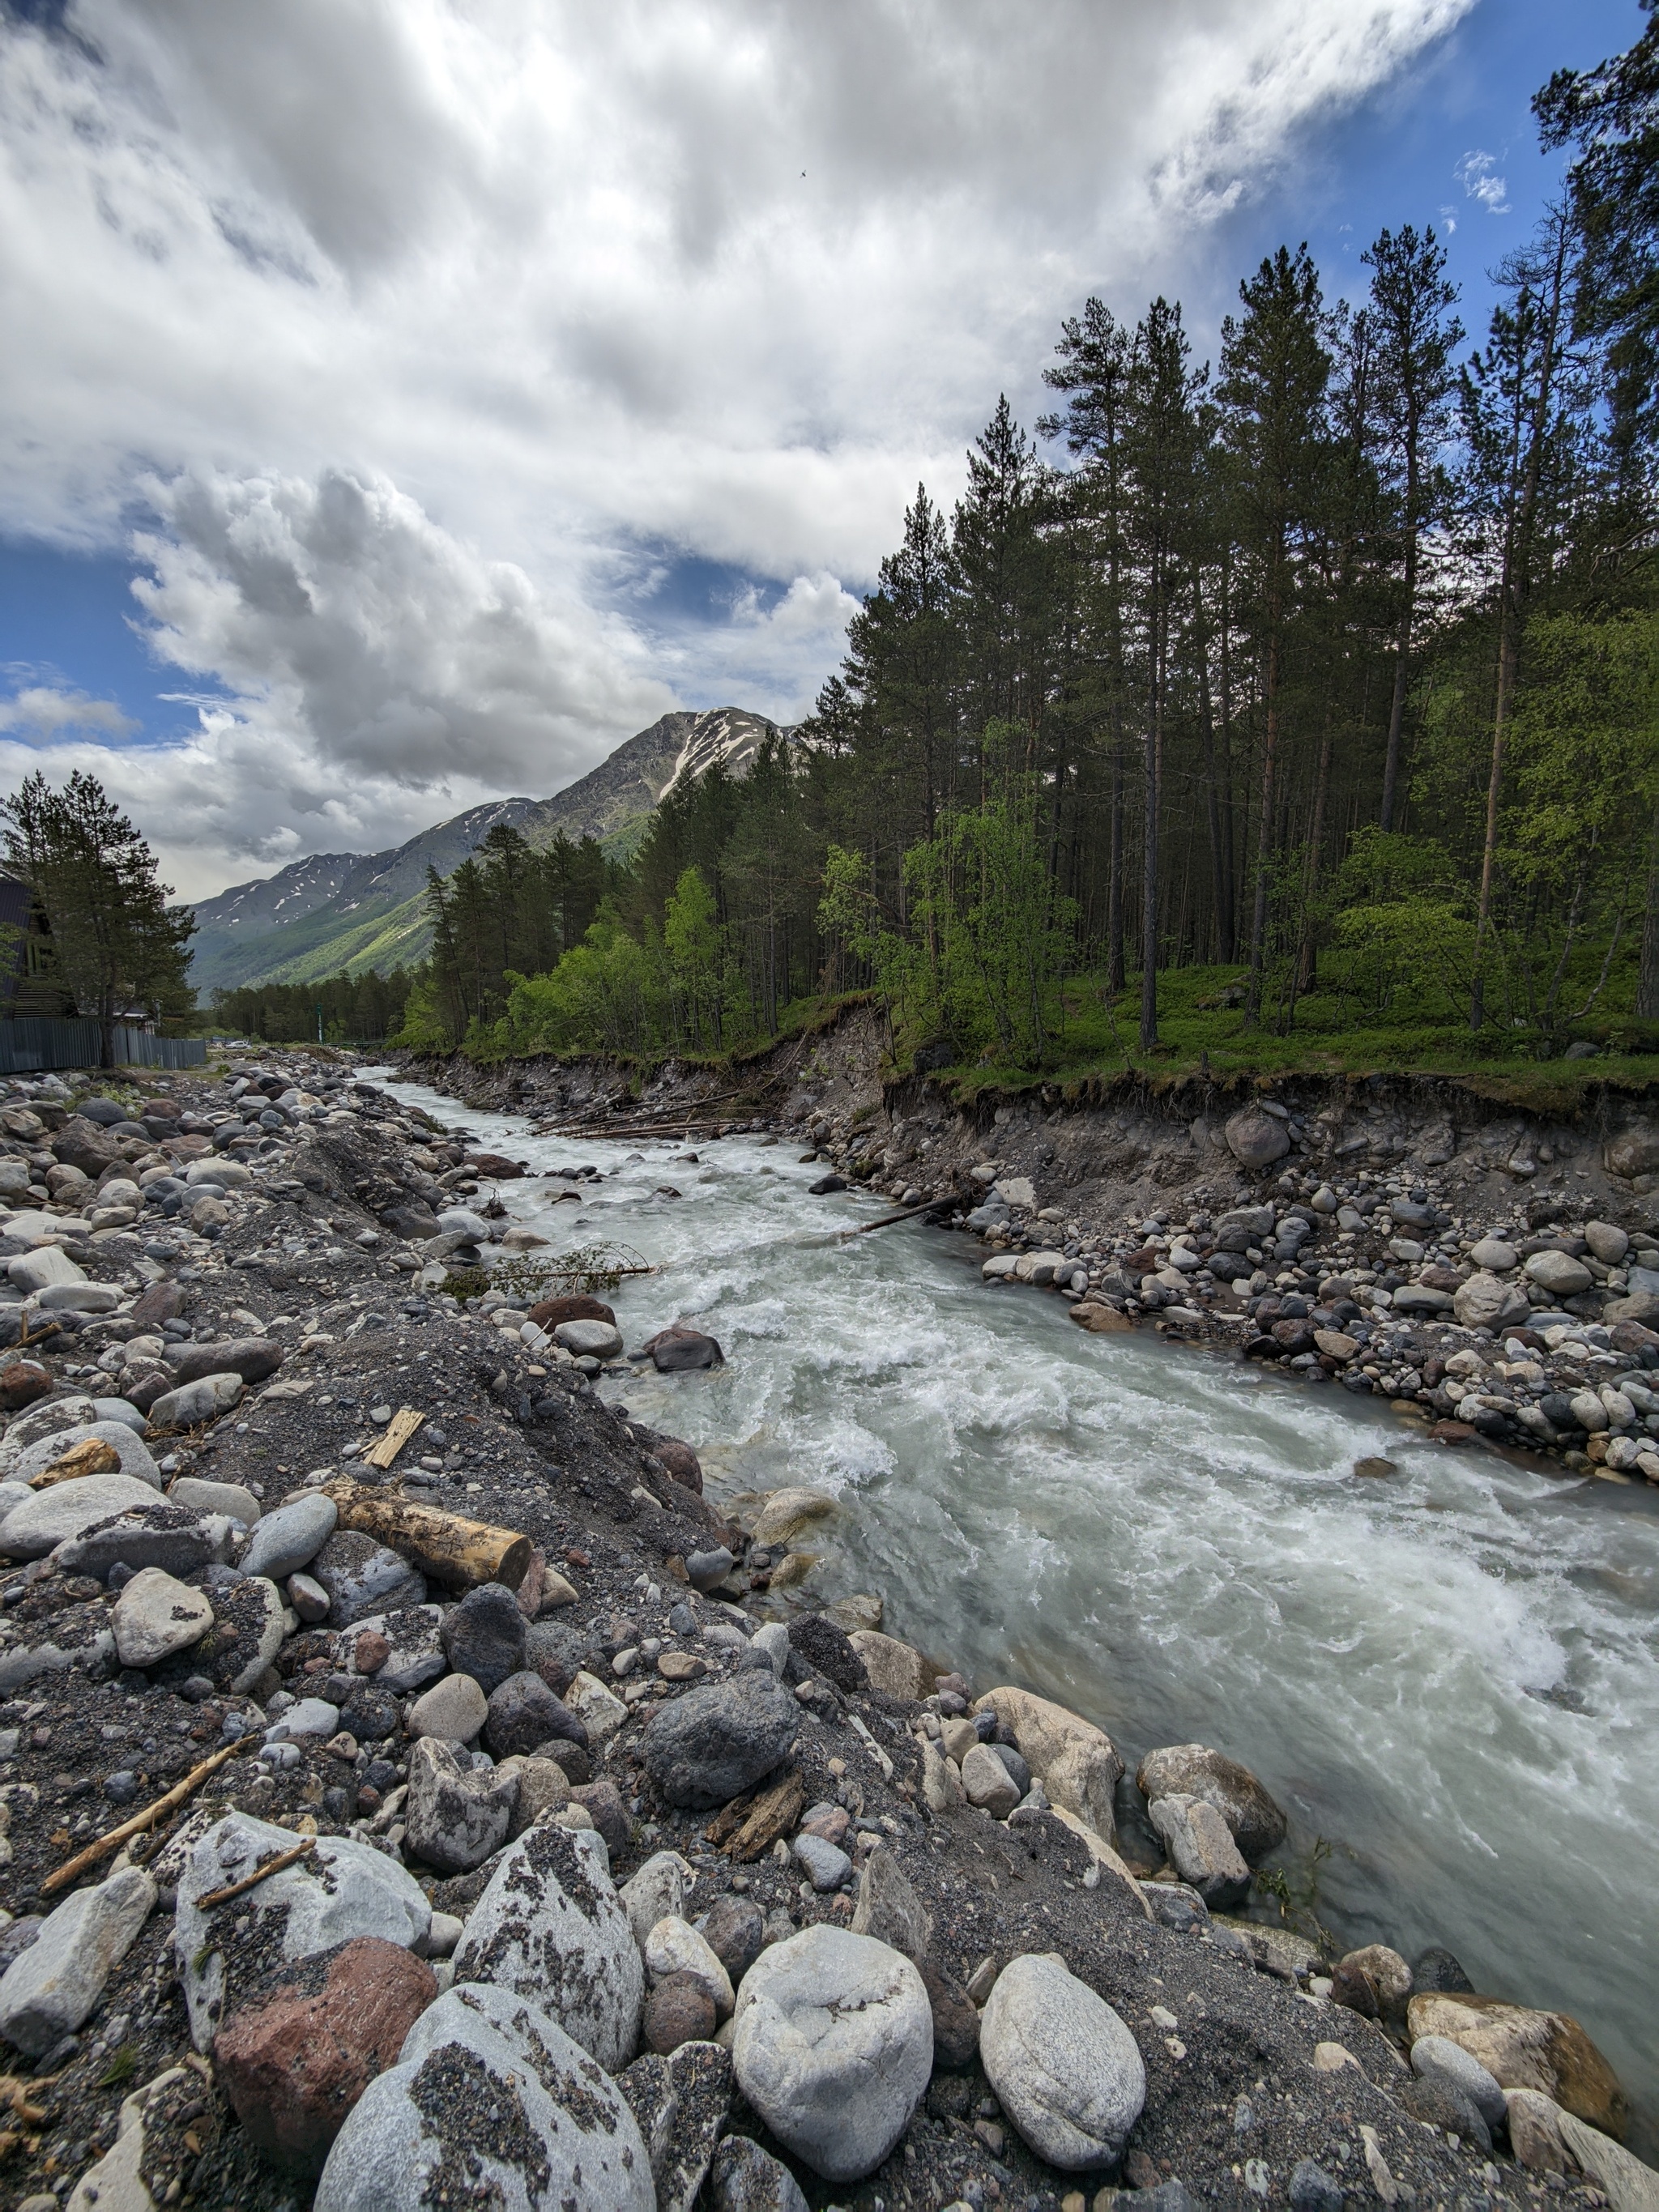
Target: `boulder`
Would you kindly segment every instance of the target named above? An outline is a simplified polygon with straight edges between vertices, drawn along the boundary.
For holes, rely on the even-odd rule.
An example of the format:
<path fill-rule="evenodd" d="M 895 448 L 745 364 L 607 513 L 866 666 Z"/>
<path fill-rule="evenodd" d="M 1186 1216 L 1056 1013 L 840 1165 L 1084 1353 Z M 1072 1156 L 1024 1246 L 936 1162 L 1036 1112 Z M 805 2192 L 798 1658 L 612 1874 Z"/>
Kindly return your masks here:
<path fill-rule="evenodd" d="M 1554 2172 L 1566 2178 L 1572 2173 L 1576 2162 L 1566 2147 L 1559 2125 L 1564 2114 L 1553 2100 L 1537 2092 L 1522 2089 L 1503 2093 L 1511 2149 L 1517 2164 L 1531 2172 Z"/>
<path fill-rule="evenodd" d="M 731 2014 L 735 2001 L 732 1984 L 723 1964 L 702 1936 L 679 1916 L 666 1915 L 650 1929 L 641 1950 L 647 1975 L 654 1984 L 673 1977 L 690 1978 L 708 1997 L 720 2019 Z"/>
<path fill-rule="evenodd" d="M 509 1838 L 515 1840 L 544 1814 L 556 1812 L 571 1801 L 571 1784 L 562 1768 L 546 1757 L 513 1757 L 500 1761 L 496 1771 L 503 1778 L 511 1774 L 518 1783 L 518 1793 L 508 1831 Z"/>
<path fill-rule="evenodd" d="M 1468 1256 L 1475 1269 L 1506 1275 L 1519 1265 L 1519 1255 L 1514 1246 L 1504 1239 L 1490 1234 L 1477 1241 L 1471 1249 Z"/>
<path fill-rule="evenodd" d="M 1468 1328 L 1489 1328 L 1496 1332 L 1501 1326 L 1512 1322 L 1523 1322 L 1530 1311 L 1530 1304 L 1518 1283 L 1504 1279 L 1497 1273 L 1482 1269 L 1471 1275 L 1453 1295 L 1452 1304 L 1458 1324 Z"/>
<path fill-rule="evenodd" d="M 147 1490 L 148 1504 L 127 1509 L 65 1541 L 57 1553 L 58 1564 L 68 1572 L 105 1577 L 118 1563 L 137 1569 L 154 1565 L 178 1577 L 227 1559 L 232 1543 L 232 1524 L 218 1516 L 203 1516 L 167 1502 L 157 1502 L 155 1492 Z"/>
<path fill-rule="evenodd" d="M 564 1322 L 580 1320 L 592 1320 L 614 1325 L 616 1318 L 612 1307 L 589 1294 L 569 1294 L 541 1300 L 529 1308 L 527 1320 L 549 1334 Z"/>
<path fill-rule="evenodd" d="M 240 1563 L 244 1572 L 279 1579 L 308 1566 L 334 1533 L 339 1513 L 335 1500 L 317 1491 L 290 1500 L 259 1519 Z"/>
<path fill-rule="evenodd" d="M 214 1623 L 213 1607 L 206 1595 L 155 1567 L 140 1571 L 124 1586 L 114 1607 L 112 1623 L 117 1653 L 124 1668 L 148 1668 L 198 1642 Z"/>
<path fill-rule="evenodd" d="M 489 1716 L 489 1704 L 478 1685 L 468 1675 L 453 1674 L 443 1678 L 416 1699 L 406 1717 L 405 1727 L 410 1737 L 468 1744 L 480 1733 Z"/>
<path fill-rule="evenodd" d="M 539 1674 L 527 1669 L 507 1676 L 489 1692 L 484 1732 L 487 1747 L 496 1758 L 528 1753 L 553 1739 L 587 1745 L 586 1726 L 547 1686 Z"/>
<path fill-rule="evenodd" d="M 246 1387 L 240 1375 L 215 1371 L 158 1396 L 149 1408 L 149 1419 L 152 1431 L 191 1427 L 215 1420 L 236 1405 Z"/>
<path fill-rule="evenodd" d="M 997 1687 L 975 1701 L 974 1712 L 991 1712 L 1014 1734 L 1017 1747 L 1054 1804 L 1074 1813 L 1109 1844 L 1115 1840 L 1114 1794 L 1124 1765 L 1106 1733 L 1058 1705 L 1016 1687 Z"/>
<path fill-rule="evenodd" d="M 1604 1148 L 1604 1161 L 1608 1172 L 1626 1181 L 1659 1170 L 1659 1124 L 1634 1122 L 1607 1140 Z"/>
<path fill-rule="evenodd" d="M 587 1357 L 606 1361 L 621 1358 L 623 1349 L 623 1338 L 614 1324 L 595 1320 L 579 1320 L 559 1323 L 551 1333 L 556 1342 L 575 1358 Z"/>
<path fill-rule="evenodd" d="M 676 1372 L 707 1370 L 725 1363 L 723 1351 L 716 1340 L 690 1328 L 677 1327 L 656 1334 L 641 1349 L 641 1357 L 649 1356 L 658 1372 Z"/>
<path fill-rule="evenodd" d="M 1523 1272 L 1528 1279 L 1549 1293 L 1553 1299 L 1573 1296 L 1589 1289 L 1595 1280 L 1589 1269 L 1579 1261 L 1565 1253 L 1549 1249 L 1533 1254 L 1523 1264 Z"/>
<path fill-rule="evenodd" d="M 274 1856 L 292 1851 L 297 1840 L 293 1832 L 234 1811 L 217 1821 L 192 1844 L 179 1881 L 173 1941 L 196 2048 L 207 2052 L 221 2022 L 233 2018 L 243 2002 L 274 1962 L 302 1960 L 360 1936 L 376 1936 L 410 1949 L 424 1945 L 432 1917 L 429 1901 L 404 1867 L 370 1844 L 353 1838 L 319 1835 L 310 1853 L 224 1905 L 203 1910 L 198 1899 L 235 1882 Z"/>
<path fill-rule="evenodd" d="M 221 1514 L 251 1528 L 260 1517 L 260 1506 L 251 1492 L 240 1485 L 191 1476 L 179 1476 L 168 1486 L 167 1494 L 172 1502 L 199 1514 Z"/>
<path fill-rule="evenodd" d="M 1613 2212 L 1659 2212 L 1659 2172 L 1569 2112 L 1562 2111 L 1557 2123 L 1561 2138 L 1584 2175 L 1599 2187 Z"/>
<path fill-rule="evenodd" d="M 744 1978 L 737 2001 L 732 2054 L 738 2086 L 778 2141 L 831 2183 L 859 2179 L 882 2163 L 907 2127 L 930 2077 L 933 2052 L 932 2017 L 926 1989 L 915 1966 L 901 1954 L 871 1938 L 820 1923 L 763 1952 Z"/>
<path fill-rule="evenodd" d="M 726 1970 L 735 1988 L 765 1945 L 765 1923 L 761 1909 L 750 1898 L 725 1892 L 694 1924 Z"/>
<path fill-rule="evenodd" d="M 942 1815 L 957 1810 L 966 1802 L 959 1771 L 934 1742 L 923 1737 L 920 1744 L 923 1800 L 930 1813 Z"/>
<path fill-rule="evenodd" d="M 210 1376 L 234 1374 L 246 1384 L 258 1383 L 276 1374 L 283 1363 L 284 1352 L 281 1342 L 265 1336 L 189 1346 L 170 1362 L 179 1385 L 188 1385 Z"/>
<path fill-rule="evenodd" d="M 228 1589 L 216 1592 L 214 1603 L 215 1632 L 211 1658 L 204 1668 L 218 1691 L 232 1695 L 245 1694 L 273 1662 L 285 1637 L 284 1608 L 282 1590 L 266 1577 L 246 1577 Z"/>
<path fill-rule="evenodd" d="M 447 1662 L 441 1638 L 441 1610 L 434 1603 L 405 1605 L 386 1613 L 363 1617 L 341 1637 L 336 1662 L 349 1673 L 367 1672 L 357 1661 L 358 1638 L 366 1632 L 375 1632 L 387 1645 L 386 1655 L 373 1670 L 380 1686 L 400 1697 L 418 1689 L 444 1673 Z"/>
<path fill-rule="evenodd" d="M 471 1589 L 445 1617 L 440 1636 L 452 1668 L 475 1680 L 487 1696 L 508 1677 L 525 1670 L 528 1626 L 514 1592 L 501 1583 L 487 1583 Z"/>
<path fill-rule="evenodd" d="M 756 1668 L 687 1692 L 659 1710 L 644 1729 L 640 1751 L 658 1791 L 670 1805 L 705 1810 L 723 1804 L 755 1786 L 783 1761 L 801 1723 L 801 1709 L 768 1668 Z"/>
<path fill-rule="evenodd" d="M 1228 1148 L 1240 1164 L 1249 1171 L 1258 1171 L 1285 1156 L 1291 1147 L 1289 1134 L 1283 1123 L 1253 1103 L 1231 1115 L 1224 1126 L 1224 1135 Z"/>
<path fill-rule="evenodd" d="M 670 2056 L 647 2053 L 617 2077 L 616 2086 L 628 2100 L 650 2157 L 658 2212 L 692 2212 L 727 2122 L 732 2100 L 732 2072 L 729 2053 L 714 2042 L 698 2041 L 679 2047 Z"/>
<path fill-rule="evenodd" d="M 65 2036 L 77 2030 L 99 2002 L 110 1974 L 122 1960 L 157 1900 L 156 1883 L 142 1870 L 128 1867 L 70 1896 L 45 1918 L 33 1943 L 13 1960 L 0 1980 L 0 2035 L 30 2057 L 40 2057 Z"/>
<path fill-rule="evenodd" d="M 545 2006 L 581 2046 L 612 2072 L 633 2057 L 645 1984 L 641 1953 L 610 1877 L 605 1844 L 592 1831 L 570 1831 L 550 1820 L 533 1826 L 507 1849 L 471 1913 L 454 1958 L 455 1983 L 488 1982 Z"/>
<path fill-rule="evenodd" d="M 961 1763 L 962 1786 L 969 1803 L 991 1814 L 995 1818 L 1005 1819 L 1025 1794 L 1016 1784 L 1006 1766 L 990 1746 L 976 1743 L 967 1752 Z"/>
<path fill-rule="evenodd" d="M 849 1634 L 848 1643 L 864 1666 L 872 1688 L 879 1694 L 902 1701 L 917 1701 L 926 1696 L 933 1672 L 919 1651 L 900 1640 L 875 1630 L 855 1630 Z"/>
<path fill-rule="evenodd" d="M 428 1735 L 415 1743 L 409 1759 L 406 1842 L 410 1851 L 447 1875 L 466 1872 L 480 1864 L 506 1841 L 518 1793 L 516 1778 L 499 1778 L 492 1769 L 476 1770 L 442 1738 Z"/>
<path fill-rule="evenodd" d="M 7 1479 L 24 1482 L 57 1466 L 83 1444 L 101 1443 L 114 1453 L 118 1466 L 113 1471 L 148 1484 L 159 1497 L 163 1486 L 156 1461 L 127 1420 L 102 1418 L 62 1431 L 21 1449 Z"/>
<path fill-rule="evenodd" d="M 13 1485 L 0 1486 L 0 1510 L 6 1512 L 0 1527 L 0 1553 L 23 1559 L 43 1558 L 64 1541 L 76 1540 L 126 1510 L 140 1508 L 156 1500 L 155 1488 L 137 1478 L 115 1473 L 83 1477 L 36 1493 Z"/>
<path fill-rule="evenodd" d="M 18 1468 L 27 1448 L 44 1438 L 74 1430 L 82 1430 L 97 1419 L 94 1399 L 79 1392 L 35 1403 L 9 1422 L 3 1439 L 0 1441 L 0 1480 L 13 1474 Z"/>
<path fill-rule="evenodd" d="M 1058 1954 L 1021 1955 L 1003 1969 L 986 2003 L 981 2022 L 981 2060 L 1004 2111 L 1034 2154 L 1066 2171 L 1084 2171 L 1115 2164 L 1146 2100 L 1146 2072 L 1139 2047 L 1124 2021 L 1102 1997 L 1071 1973 Z"/>
<path fill-rule="evenodd" d="M 654 1984 L 645 2001 L 641 2016 L 642 2034 L 652 2055 L 667 2056 L 692 2043 L 711 2041 L 717 2031 L 719 2021 L 716 2008 L 706 1988 L 690 1974 L 672 1974 Z"/>
<path fill-rule="evenodd" d="M 27 1297 L 58 1285 L 83 1285 L 88 1279 L 83 1270 L 57 1245 L 47 1244 L 14 1257 L 6 1263 L 6 1271 L 12 1284 Z"/>
<path fill-rule="evenodd" d="M 730 2135 L 720 2143 L 712 2160 L 708 2185 L 713 2212 L 809 2212 L 808 2203 L 791 2171 L 750 2139 L 739 2135 Z M 845 1188 L 838 1177 L 822 1179 L 837 1188 Z"/>
<path fill-rule="evenodd" d="M 769 1549 L 792 1545 L 816 1522 L 836 1513 L 838 1502 L 830 1494 L 802 1486 L 791 1486 L 769 1493 L 750 1533 L 755 1544 Z"/>
<path fill-rule="evenodd" d="M 1207 1747 L 1194 1744 L 1164 1747 L 1146 1753 L 1137 1770 L 1136 1784 L 1147 1799 L 1182 1794 L 1203 1799 L 1220 1812 L 1243 1856 L 1254 1866 L 1283 1842 L 1288 1829 L 1285 1814 L 1256 1777 L 1246 1766 Z"/>
<path fill-rule="evenodd" d="M 1411 2047 L 1412 2069 L 1421 2077 L 1442 2079 L 1469 2099 L 1492 2130 L 1504 2125 L 1506 2115 L 1505 2094 L 1487 2069 L 1469 2052 L 1443 2036 L 1428 2035 L 1419 2038 Z"/>
<path fill-rule="evenodd" d="M 293 2170 L 317 2172 L 348 2114 L 372 2079 L 396 2063 L 409 2031 L 439 1992 L 431 1967 L 402 1946 L 367 1936 L 352 1940 L 289 1966 L 217 2032 L 212 2050 L 217 2077 L 246 2136 L 259 2149 Z"/>
<path fill-rule="evenodd" d="M 859 1694 L 870 1686 L 863 1663 L 852 1646 L 848 1632 L 822 1613 L 804 1613 L 789 1622 L 787 1632 L 791 1647 L 806 1664 L 846 1693 Z"/>
<path fill-rule="evenodd" d="M 1147 1808 L 1151 1823 L 1164 1843 L 1172 1865 L 1182 1881 L 1198 1891 L 1212 1909 L 1240 1901 L 1249 1891 L 1249 1869 L 1237 1848 L 1223 1815 L 1207 1801 L 1182 1793 L 1153 1799 Z"/>
<path fill-rule="evenodd" d="M 1475 1994 L 1435 1992 L 1413 1996 L 1407 2007 L 1407 2025 L 1413 2046 L 1421 2037 L 1443 2037 L 1475 2057 L 1503 2087 L 1538 2090 L 1584 2122 L 1614 2137 L 1622 2137 L 1629 2117 L 1626 2100 L 1612 2068 L 1576 2019 L 1565 2014 L 1535 2010 Z"/>
<path fill-rule="evenodd" d="M 658 2212 L 649 2156 L 626 2098 L 602 2069 L 532 1996 L 483 1984 L 452 1987 L 422 2014 L 410 2032 L 398 2064 L 369 2083 L 331 2149 L 313 2202 L 313 2212 L 394 2212 L 423 2203 L 486 2204 L 537 2212 L 569 2206 L 583 2212 Z"/>

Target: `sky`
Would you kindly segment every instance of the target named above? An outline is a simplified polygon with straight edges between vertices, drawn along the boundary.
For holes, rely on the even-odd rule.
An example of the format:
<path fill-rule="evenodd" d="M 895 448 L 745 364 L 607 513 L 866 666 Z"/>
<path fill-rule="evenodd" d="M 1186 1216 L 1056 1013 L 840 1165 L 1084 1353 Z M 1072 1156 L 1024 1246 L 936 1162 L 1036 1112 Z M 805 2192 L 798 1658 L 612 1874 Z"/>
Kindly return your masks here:
<path fill-rule="evenodd" d="M 1199 352 L 1212 349 L 1242 274 L 1281 241 L 1308 240 L 1331 295 L 1363 295 L 1362 251 L 1382 227 L 1432 223 L 1445 240 L 1471 336 L 1485 329 L 1493 266 L 1528 236 L 1563 171 L 1538 150 L 1528 101 L 1553 68 L 1593 64 L 1638 33 L 1629 0 L 0 0 L 0 793 L 33 769 L 97 773 L 149 840 L 181 896 L 200 897 L 314 852 L 378 850 L 483 799 L 556 791 L 669 708 L 741 704 L 791 722 L 808 711 L 920 480 L 948 505 L 965 482 L 964 451 L 1004 391 L 1029 422 L 1060 323 L 1093 293 L 1130 318 L 1158 291 L 1182 299 Z"/>

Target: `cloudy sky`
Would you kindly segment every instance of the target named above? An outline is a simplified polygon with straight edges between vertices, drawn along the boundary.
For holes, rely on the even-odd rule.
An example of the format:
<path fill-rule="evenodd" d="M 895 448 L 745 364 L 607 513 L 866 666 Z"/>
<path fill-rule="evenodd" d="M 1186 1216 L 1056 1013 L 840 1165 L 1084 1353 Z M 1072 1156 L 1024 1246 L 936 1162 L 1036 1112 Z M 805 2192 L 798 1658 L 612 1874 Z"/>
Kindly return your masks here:
<path fill-rule="evenodd" d="M 1357 291 L 1362 247 L 1383 223 L 1434 222 L 1448 237 L 1472 327 L 1485 320 L 1486 270 L 1527 234 L 1560 169 L 1537 154 L 1527 101 L 1550 70 L 1619 50 L 1640 24 L 1627 0 L 0 0 L 0 789 L 33 765 L 94 767 L 154 842 L 180 891 L 198 896 L 314 851 L 378 849 L 487 796 L 557 790 L 668 707 L 743 703 L 790 720 L 808 708 L 919 478 L 948 502 L 963 482 L 963 449 L 1005 389 L 1029 419 L 1059 322 L 1093 291 L 1132 316 L 1154 289 L 1182 295 L 1201 340 L 1228 308 L 1239 273 L 1282 238 L 1310 240 L 1333 291 Z"/>

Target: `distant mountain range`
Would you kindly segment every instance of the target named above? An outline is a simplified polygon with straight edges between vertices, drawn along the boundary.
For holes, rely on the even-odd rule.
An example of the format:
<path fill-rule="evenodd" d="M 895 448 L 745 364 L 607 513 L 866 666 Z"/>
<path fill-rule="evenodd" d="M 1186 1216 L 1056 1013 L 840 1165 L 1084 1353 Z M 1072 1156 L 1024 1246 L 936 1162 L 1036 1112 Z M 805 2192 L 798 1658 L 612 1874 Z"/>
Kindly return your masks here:
<path fill-rule="evenodd" d="M 422 904 L 428 866 L 450 874 L 500 822 L 511 823 L 535 845 L 550 842 L 562 830 L 574 840 L 592 835 L 614 850 L 630 848 L 667 793 L 720 763 L 730 774 L 744 775 L 766 737 L 797 735 L 746 709 L 672 712 L 621 745 L 589 774 L 549 799 L 512 798 L 475 807 L 382 853 L 313 855 L 196 904 L 191 981 L 204 1002 L 216 991 L 251 982 L 313 981 L 331 975 L 387 969 L 424 958 L 431 940 Z"/>

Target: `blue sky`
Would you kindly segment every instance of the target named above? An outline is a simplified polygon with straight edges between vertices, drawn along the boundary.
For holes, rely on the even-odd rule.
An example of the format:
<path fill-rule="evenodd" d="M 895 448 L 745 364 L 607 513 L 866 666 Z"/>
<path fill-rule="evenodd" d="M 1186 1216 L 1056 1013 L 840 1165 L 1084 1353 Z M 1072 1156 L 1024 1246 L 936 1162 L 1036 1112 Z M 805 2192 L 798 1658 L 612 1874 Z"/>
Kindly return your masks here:
<path fill-rule="evenodd" d="M 132 32 L 116 0 L 81 0 L 69 15 L 104 61 L 0 27 L 1 86 L 35 131 L 55 89 L 103 100 L 133 159 L 119 179 L 92 174 L 68 125 L 0 212 L 57 248 L 64 276 L 24 270 L 45 345 L 0 506 L 0 770 L 36 754 L 99 766 L 153 835 L 146 807 L 178 817 L 168 859 L 190 890 L 264 872 L 302 851 L 382 844 L 495 790 L 557 788 L 667 704 L 741 703 L 798 714 L 834 664 L 850 594 L 866 588 L 919 473 L 949 501 L 963 447 L 1005 387 L 1029 420 L 1051 334 L 1091 289 L 1132 315 L 1155 288 L 1181 294 L 1198 349 L 1208 350 L 1242 273 L 1283 240 L 1308 239 L 1332 291 L 1361 294 L 1360 252 L 1382 225 L 1432 223 L 1445 240 L 1471 337 L 1485 331 L 1491 266 L 1528 235 L 1563 167 L 1539 152 L 1528 102 L 1553 68 L 1594 63 L 1637 35 L 1634 0 L 1481 0 L 1437 38 L 1413 42 L 1410 0 L 1370 0 L 1399 58 L 1378 83 L 1363 38 L 1342 39 L 1360 0 L 1270 3 L 1194 0 L 1206 43 L 1180 48 L 1180 10 L 1099 9 L 1102 104 L 1042 125 L 1065 81 L 1063 44 L 1030 40 L 1030 136 L 997 173 L 1004 89 L 988 70 L 983 139 L 914 156 L 871 86 L 929 63 L 899 49 L 877 70 L 870 27 L 846 50 L 864 76 L 837 109 L 833 46 L 817 52 L 811 102 L 770 150 L 695 155 L 642 184 L 611 260 L 547 237 L 502 152 L 526 126 L 453 45 L 439 100 L 428 56 L 399 46 L 204 54 Z M 546 50 L 653 146 L 665 102 L 699 149 L 753 88 L 690 50 L 651 82 L 623 47 L 573 54 L 567 17 L 522 0 L 522 73 Z M 544 257 L 546 298 L 465 343 L 464 245 L 426 184 L 447 166 L 519 275 Z M 360 70 L 363 100 L 327 143 L 292 143 L 265 87 L 290 64 L 319 108 Z M 1194 217 L 1146 184 L 1197 149 L 1235 195 L 1231 211 Z M 200 207 L 143 171 L 156 111 L 173 116 Z M 94 250 L 123 229 L 143 248 L 100 275 L 73 240 L 94 185 L 106 206 Z M 1311 92 L 1272 84 L 1275 52 L 1305 33 Z M 51 695 L 51 730 L 29 732 L 6 699 Z M 1070 0 L 1021 19 L 1057 33 Z M 264 589 L 276 564 L 301 620 Z M 164 629 L 161 653 L 134 633 L 141 613 Z M 371 101 L 383 144 L 355 145 Z M 429 591 L 401 628 L 396 597 Z M 654 224 L 653 264 L 629 258 Z M 1183 93 L 1209 60 L 1217 84 Z"/>

